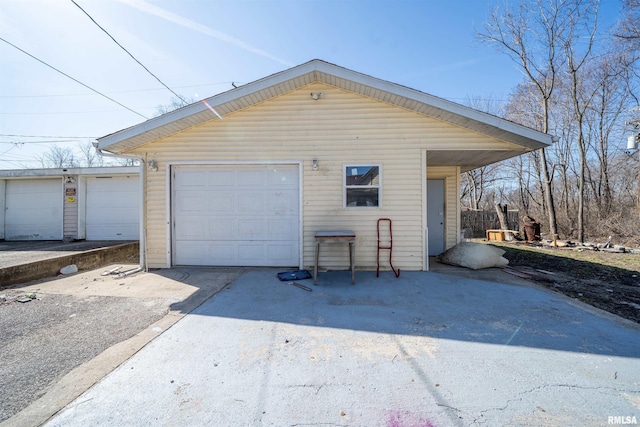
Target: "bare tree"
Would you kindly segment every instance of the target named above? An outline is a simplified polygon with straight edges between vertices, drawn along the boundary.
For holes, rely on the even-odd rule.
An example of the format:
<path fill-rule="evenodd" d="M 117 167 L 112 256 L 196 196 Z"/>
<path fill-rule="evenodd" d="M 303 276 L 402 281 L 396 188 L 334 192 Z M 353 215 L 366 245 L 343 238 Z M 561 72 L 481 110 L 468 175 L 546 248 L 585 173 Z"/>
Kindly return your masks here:
<path fill-rule="evenodd" d="M 154 116 L 159 116 L 178 109 L 183 107 L 196 101 L 190 97 L 183 97 L 181 94 L 180 97 L 173 96 L 168 104 L 162 105 L 162 104 L 157 106 Z"/>
<path fill-rule="evenodd" d="M 465 101 L 464 104 L 474 109 L 496 116 L 500 117 L 504 117 L 505 113 L 505 107 L 503 102 L 494 98 L 491 94 L 490 96 L 479 97 L 481 96 L 468 96 Z"/>
<path fill-rule="evenodd" d="M 640 24 L 640 0 L 625 0 L 624 17 L 609 32 L 597 30 L 598 0 L 530 0 L 519 3 L 515 9 L 505 6 L 495 11 L 479 37 L 483 40 L 494 44 L 519 64 L 526 79 L 514 89 L 504 109 L 504 116 L 511 120 L 557 136 L 553 146 L 506 161 L 501 165 L 502 180 L 482 188 L 482 203 L 506 201 L 530 214 L 546 216 L 551 224 L 554 211 L 557 231 L 578 240 L 618 233 L 622 236 L 631 236 L 628 230 L 637 227 L 637 216 L 629 218 L 637 200 L 640 207 L 640 190 L 636 176 L 640 170 L 637 157 L 622 154 L 630 128 L 640 117 L 640 47 L 637 29 Z"/>
<path fill-rule="evenodd" d="M 494 183 L 498 178 L 495 173 L 496 171 L 497 165 L 493 165 L 485 166 L 466 172 L 462 175 L 461 194 L 461 200 L 469 210 L 480 210 L 484 208 L 482 202 L 486 187 Z"/>
<path fill-rule="evenodd" d="M 52 145 L 48 150 L 38 157 L 39 160 L 43 168 L 63 168 L 78 167 L 79 165 L 74 153 L 73 149 L 66 147 L 61 147 L 57 145 Z"/>
<path fill-rule="evenodd" d="M 139 166 L 140 162 L 137 160 L 131 158 L 127 158 L 121 157 L 123 158 L 111 158 L 109 164 L 109 165 L 116 166 Z"/>
<path fill-rule="evenodd" d="M 79 161 L 80 165 L 86 167 L 100 167 L 105 165 L 104 157 L 99 155 L 96 150 L 90 141 L 85 143 L 78 143 L 77 148 L 82 158 Z"/>
<path fill-rule="evenodd" d="M 91 143 L 79 143 L 75 149 L 68 147 L 61 147 L 57 145 L 53 145 L 45 152 L 39 156 L 39 160 L 43 168 L 68 168 L 91 167 L 114 166 L 136 166 L 140 163 L 130 158 L 118 158 L 106 157 L 99 155 Z"/>
<path fill-rule="evenodd" d="M 600 218 L 607 218 L 613 210 L 614 194 L 611 184 L 611 169 L 610 160 L 612 152 L 610 145 L 611 138 L 615 141 L 623 130 L 626 110 L 634 103 L 633 95 L 629 90 L 629 81 L 632 77 L 630 65 L 630 57 L 627 51 L 615 51 L 600 57 L 594 62 L 591 83 L 595 85 L 596 94 L 589 113 L 586 117 L 591 133 L 592 146 L 598 161 L 598 176 L 591 182 L 594 195 L 596 199 Z"/>
<path fill-rule="evenodd" d="M 482 31 L 478 33 L 478 37 L 485 42 L 495 44 L 498 49 L 506 54 L 520 66 L 528 80 L 536 90 L 542 113 L 540 121 L 535 128 L 546 133 L 550 132 L 551 100 L 564 59 L 560 53 L 565 41 L 574 29 L 575 23 L 570 18 L 576 9 L 585 7 L 586 1 L 578 0 L 534 0 L 536 1 L 521 2 L 518 10 L 512 10 L 507 4 L 504 10 L 496 9 Z M 547 215 L 551 234 L 557 234 L 557 223 L 552 184 L 552 175 L 549 170 L 546 149 L 541 149 L 540 154 L 540 170 Z"/>
<path fill-rule="evenodd" d="M 624 17 L 619 23 L 614 33 L 617 40 L 628 52 L 632 52 L 634 56 L 634 65 L 629 67 L 629 73 L 635 77 L 634 80 L 627 80 L 632 81 L 636 83 L 630 83 L 629 88 L 636 102 L 635 115 L 629 122 L 634 124 L 634 133 L 640 128 L 640 101 L 638 98 L 640 75 L 640 67 L 638 67 L 638 63 L 640 55 L 640 0 L 624 0 Z M 638 159 L 637 190 L 637 205 L 638 215 L 640 215 L 640 158 Z"/>
<path fill-rule="evenodd" d="M 624 0 L 624 16 L 620 22 L 619 22 L 617 30 L 615 32 L 615 36 L 628 42 L 635 45 L 637 49 L 640 45 L 640 0 Z"/>
<path fill-rule="evenodd" d="M 482 167 L 463 173 L 461 187 L 461 201 L 466 205 L 469 210 L 478 210 L 482 209 L 481 204 L 484 194 L 485 188 L 497 180 L 496 171 L 497 167 L 496 164 Z M 465 102 L 466 105 L 477 110 L 482 111 L 497 116 L 504 116 L 504 109 L 502 104 L 491 96 L 486 97 L 468 97 Z"/>
<path fill-rule="evenodd" d="M 545 198 L 539 196 L 544 195 L 544 186 L 540 166 L 542 162 L 541 156 L 543 152 L 538 150 L 508 162 L 512 171 L 512 176 L 518 177 L 519 192 L 518 203 L 528 215 L 538 215 L 534 210 L 542 209 L 543 214 L 546 210 Z M 519 84 L 514 90 L 505 108 L 505 117 L 510 120 L 534 128 L 538 128 L 545 115 L 537 86 L 528 81 Z"/>
<path fill-rule="evenodd" d="M 571 101 L 577 131 L 576 142 L 579 152 L 578 196 L 577 223 L 578 240 L 583 243 L 585 235 L 584 213 L 585 209 L 585 192 L 587 161 L 587 137 L 585 133 L 585 117 L 596 95 L 596 90 L 589 85 L 588 78 L 587 61 L 591 59 L 596 37 L 597 25 L 597 3 L 576 1 L 567 18 L 569 31 L 563 36 L 564 42 L 563 51 L 566 58 L 566 67 L 570 81 L 568 97 Z"/>
<path fill-rule="evenodd" d="M 518 180 L 517 183 L 517 196 L 512 204 L 514 204 L 523 210 L 527 214 L 529 214 L 531 210 L 530 202 L 536 198 L 531 195 L 529 190 L 532 186 L 531 180 L 531 175 L 529 168 L 530 158 L 527 156 L 519 156 L 508 161 Z M 533 159 L 534 164 L 537 159 Z"/>

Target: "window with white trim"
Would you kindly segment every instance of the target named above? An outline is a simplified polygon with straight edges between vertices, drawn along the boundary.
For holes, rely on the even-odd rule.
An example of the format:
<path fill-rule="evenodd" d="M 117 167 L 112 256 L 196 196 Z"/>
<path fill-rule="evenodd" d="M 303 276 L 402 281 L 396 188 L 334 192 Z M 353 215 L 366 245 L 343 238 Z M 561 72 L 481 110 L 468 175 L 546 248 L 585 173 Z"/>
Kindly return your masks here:
<path fill-rule="evenodd" d="M 369 164 L 367 165 L 346 165 L 344 168 L 344 199 L 345 207 L 349 208 L 370 207 L 381 207 L 381 165 Z"/>

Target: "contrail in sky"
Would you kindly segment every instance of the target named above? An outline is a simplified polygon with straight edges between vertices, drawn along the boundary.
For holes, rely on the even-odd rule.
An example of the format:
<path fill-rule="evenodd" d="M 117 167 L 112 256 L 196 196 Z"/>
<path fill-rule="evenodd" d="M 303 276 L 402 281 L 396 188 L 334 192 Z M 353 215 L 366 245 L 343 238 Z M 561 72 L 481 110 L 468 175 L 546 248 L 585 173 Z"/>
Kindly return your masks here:
<path fill-rule="evenodd" d="M 146 13 L 156 16 L 170 22 L 180 25 L 189 29 L 223 41 L 245 50 L 270 59 L 290 67 L 295 65 L 287 61 L 277 57 L 263 50 L 253 46 L 227 34 L 221 32 L 204 25 L 198 23 L 149 3 L 143 0 L 119 0 L 119 1 Z"/>

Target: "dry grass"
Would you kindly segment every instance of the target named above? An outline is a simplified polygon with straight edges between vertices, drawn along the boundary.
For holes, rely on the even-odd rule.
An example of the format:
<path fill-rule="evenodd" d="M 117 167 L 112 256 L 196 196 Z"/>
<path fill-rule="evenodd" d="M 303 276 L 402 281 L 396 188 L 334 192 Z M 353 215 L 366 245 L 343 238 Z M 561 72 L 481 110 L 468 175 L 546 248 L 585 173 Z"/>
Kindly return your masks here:
<path fill-rule="evenodd" d="M 640 274 L 640 254 L 617 253 L 589 250 L 580 250 L 573 248 L 560 248 L 540 247 L 524 243 L 491 242 L 491 244 L 498 246 L 507 251 L 506 257 L 513 263 L 529 266 L 535 268 L 545 269 L 544 265 L 559 268 L 568 273 L 573 273 L 579 278 L 592 278 L 594 274 L 599 277 L 604 276 L 619 279 L 628 275 Z"/>
<path fill-rule="evenodd" d="M 490 242 L 506 251 L 505 255 L 511 267 L 526 267 L 554 272 L 559 280 L 540 284 L 553 290 L 630 320 L 640 323 L 640 254 L 616 253 L 588 250 L 578 250 L 574 248 L 558 248 L 540 247 L 524 243 Z"/>

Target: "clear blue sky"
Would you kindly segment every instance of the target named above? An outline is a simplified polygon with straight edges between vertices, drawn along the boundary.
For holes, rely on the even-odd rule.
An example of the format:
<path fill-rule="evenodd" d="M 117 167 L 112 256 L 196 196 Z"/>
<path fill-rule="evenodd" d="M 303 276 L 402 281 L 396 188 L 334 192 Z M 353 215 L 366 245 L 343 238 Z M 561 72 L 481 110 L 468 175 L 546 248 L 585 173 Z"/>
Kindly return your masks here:
<path fill-rule="evenodd" d="M 503 1 L 465 0 L 366 1 L 362 0 L 190 0 L 76 0 L 91 16 L 163 82 L 182 95 L 197 100 L 231 89 L 231 83 L 244 84 L 316 58 L 461 103 L 468 97 L 490 97 L 504 100 L 522 77 L 515 64 L 508 58 L 476 40 L 475 30 L 481 28 L 491 10 Z M 58 146 L 76 146 L 78 139 L 70 142 L 64 138 L 44 138 L 40 136 L 84 137 L 78 141 L 88 141 L 139 123 L 144 119 L 61 75 L 0 40 L 0 169 L 40 167 L 37 156 L 51 146 L 38 141 L 57 141 Z M 70 1 L 2 0 L 0 4 L 0 37 L 148 118 L 155 115 L 158 105 L 169 103 L 172 95 L 123 51 Z M 603 0 L 602 9 L 606 16 L 615 16 L 620 6 L 619 0 Z"/>

